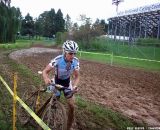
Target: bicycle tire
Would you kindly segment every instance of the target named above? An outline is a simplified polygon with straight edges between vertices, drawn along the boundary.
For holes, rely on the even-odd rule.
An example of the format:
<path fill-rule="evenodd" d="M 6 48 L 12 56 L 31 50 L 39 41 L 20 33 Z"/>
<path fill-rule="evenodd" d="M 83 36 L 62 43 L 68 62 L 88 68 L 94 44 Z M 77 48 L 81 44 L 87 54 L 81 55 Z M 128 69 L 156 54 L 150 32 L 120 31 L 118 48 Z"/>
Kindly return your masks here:
<path fill-rule="evenodd" d="M 56 100 L 53 104 L 52 106 L 50 103 L 49 103 L 44 112 L 42 115 L 42 119 L 51 130 L 66 130 L 67 128 L 67 117 L 66 110 L 64 106 L 61 102 L 57 101 Z"/>
<path fill-rule="evenodd" d="M 20 125 L 25 125 L 29 122 L 31 117 L 27 111 L 19 104 L 18 105 L 17 109 L 18 113 L 17 111 L 17 116 L 19 120 L 19 122 L 22 124 Z M 22 99 L 26 105 L 30 107 L 30 110 L 31 108 L 34 112 L 35 107 L 34 109 L 36 101 L 36 95 L 33 95 L 33 93 L 27 90 L 24 94 L 23 93 Z"/>

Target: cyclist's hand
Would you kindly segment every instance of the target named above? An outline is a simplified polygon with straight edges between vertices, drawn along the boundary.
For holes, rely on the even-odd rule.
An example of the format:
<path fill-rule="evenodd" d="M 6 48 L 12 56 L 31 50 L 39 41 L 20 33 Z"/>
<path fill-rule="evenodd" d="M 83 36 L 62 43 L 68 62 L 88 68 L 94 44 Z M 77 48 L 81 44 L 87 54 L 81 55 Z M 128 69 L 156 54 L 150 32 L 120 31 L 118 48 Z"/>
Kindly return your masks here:
<path fill-rule="evenodd" d="M 47 78 L 44 79 L 46 85 L 52 84 L 51 83 L 51 79 Z"/>
<path fill-rule="evenodd" d="M 55 82 L 54 78 L 52 79 L 51 80 L 51 84 L 55 84 Z"/>
<path fill-rule="evenodd" d="M 76 93 L 78 92 L 78 87 L 76 86 L 73 87 L 73 92 Z"/>

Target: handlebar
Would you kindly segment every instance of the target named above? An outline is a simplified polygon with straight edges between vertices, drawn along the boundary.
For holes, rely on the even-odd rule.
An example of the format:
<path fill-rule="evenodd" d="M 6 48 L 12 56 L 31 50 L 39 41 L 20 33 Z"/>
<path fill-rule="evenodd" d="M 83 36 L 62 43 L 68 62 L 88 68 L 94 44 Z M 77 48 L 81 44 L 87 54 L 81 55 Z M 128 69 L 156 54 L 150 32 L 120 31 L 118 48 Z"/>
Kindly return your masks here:
<path fill-rule="evenodd" d="M 64 88 L 64 86 L 57 84 L 51 84 L 45 88 L 40 89 L 41 92 L 43 92 L 47 91 L 47 88 L 51 86 L 57 88 L 55 89 L 59 90 Z"/>
<path fill-rule="evenodd" d="M 56 89 L 59 90 L 64 88 L 64 86 L 57 84 L 52 84 L 50 85 L 55 86 Z"/>
<path fill-rule="evenodd" d="M 51 80 L 52 83 L 48 85 L 50 86 L 48 86 L 44 89 L 40 89 L 41 92 L 48 92 L 46 91 L 51 92 L 55 92 L 56 94 L 57 90 L 60 90 L 65 88 L 65 87 L 61 85 L 57 84 L 55 84 L 53 80 Z M 75 94 L 77 92 L 77 88 L 76 87 L 73 91 L 72 89 L 72 94 Z M 38 71 L 38 74 L 42 75 L 42 71 Z"/>

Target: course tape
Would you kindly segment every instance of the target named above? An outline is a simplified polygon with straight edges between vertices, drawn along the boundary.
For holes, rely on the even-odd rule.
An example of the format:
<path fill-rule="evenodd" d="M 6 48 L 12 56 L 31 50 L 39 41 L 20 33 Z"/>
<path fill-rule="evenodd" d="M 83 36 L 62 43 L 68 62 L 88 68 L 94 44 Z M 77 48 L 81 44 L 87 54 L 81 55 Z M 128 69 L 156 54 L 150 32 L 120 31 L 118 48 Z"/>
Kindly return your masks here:
<path fill-rule="evenodd" d="M 115 56 L 114 54 L 114 57 L 126 59 L 138 60 L 145 61 L 157 62 L 160 63 L 160 61 L 154 60 L 145 59 L 137 58 L 127 57 L 119 56 Z M 91 54 L 102 55 L 106 55 L 113 56 L 113 54 L 108 54 L 98 53 L 90 52 L 80 51 L 78 52 L 82 53 L 80 52 L 84 53 L 88 54 L 86 53 Z"/>
<path fill-rule="evenodd" d="M 16 98 L 23 107 L 36 121 L 44 130 L 51 130 L 37 115 L 21 100 L 18 96 L 17 96 L 16 97 Z M 0 78 L 0 79 L 5 86 L 12 96 L 14 96 L 14 93 L 13 92 L 8 85 L 4 80 L 1 75 Z"/>

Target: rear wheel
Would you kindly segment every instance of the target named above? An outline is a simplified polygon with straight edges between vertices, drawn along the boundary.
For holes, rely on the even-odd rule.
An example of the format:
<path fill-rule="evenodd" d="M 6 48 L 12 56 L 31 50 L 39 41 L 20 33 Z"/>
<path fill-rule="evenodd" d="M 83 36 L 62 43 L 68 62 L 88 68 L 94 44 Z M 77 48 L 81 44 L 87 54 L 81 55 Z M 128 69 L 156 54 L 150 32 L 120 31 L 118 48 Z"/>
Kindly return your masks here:
<path fill-rule="evenodd" d="M 42 120 L 47 124 L 45 125 L 48 125 L 51 130 L 66 130 L 67 128 L 67 118 L 66 111 L 63 105 L 63 104 L 58 101 L 55 101 L 51 106 L 49 102 L 48 106 L 44 112 L 42 116 Z"/>
<path fill-rule="evenodd" d="M 36 94 L 33 94 L 33 92 L 27 90 L 23 95 L 22 98 L 23 102 L 34 111 L 35 107 L 34 109 L 35 105 L 36 99 Z M 24 125 L 28 123 L 30 119 L 31 116 L 29 114 L 21 105 L 22 104 L 18 104 L 17 111 L 17 115 L 19 120 L 22 125 Z"/>

